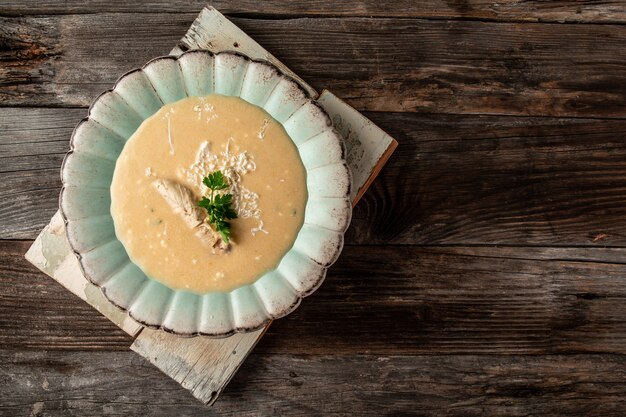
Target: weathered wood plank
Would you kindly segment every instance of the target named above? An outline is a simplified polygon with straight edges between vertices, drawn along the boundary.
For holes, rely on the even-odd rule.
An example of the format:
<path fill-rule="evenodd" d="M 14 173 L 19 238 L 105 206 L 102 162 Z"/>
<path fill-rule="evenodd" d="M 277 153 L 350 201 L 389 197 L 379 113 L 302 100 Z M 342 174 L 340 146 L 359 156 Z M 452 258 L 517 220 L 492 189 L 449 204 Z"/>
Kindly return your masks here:
<path fill-rule="evenodd" d="M 191 392 L 194 397 L 206 404 L 211 405 L 216 401 L 242 364 L 262 337 L 270 325 L 269 324 L 259 330 L 246 334 L 237 333 L 227 338 L 219 339 L 201 338 L 183 338 L 162 331 L 145 328 L 132 344 L 131 349 L 146 358 L 151 363 Z"/>
<path fill-rule="evenodd" d="M 94 349 L 120 349 L 127 350 L 133 339 L 88 304 L 71 294 L 63 287 L 39 271 L 24 259 L 24 255 L 32 243 L 31 241 L 0 241 L 0 330 L 0 346 L 4 348 L 73 349 L 87 350 Z M 80 335 L 76 333 L 76 328 L 83 328 L 85 332 Z"/>
<path fill-rule="evenodd" d="M 622 121 L 443 116 L 400 114 L 371 114 L 372 120 L 398 139 L 400 145 L 388 164 L 355 210 L 347 241 L 352 243 L 441 244 L 521 244 L 566 246 L 571 245 L 623 245 L 626 241 L 626 191 L 622 180 L 625 176 L 623 160 L 626 156 L 626 125 Z"/>
<path fill-rule="evenodd" d="M 125 72 L 144 63 L 152 57 L 163 55 L 175 45 L 197 15 L 187 14 L 126 15 L 108 14 L 27 18 L 0 18 L 0 55 L 2 59 L 0 70 L 0 100 L 5 106 L 15 102 L 24 105 L 89 105 L 98 94 L 111 87 L 114 81 Z M 90 62 L 86 65 L 79 64 L 80 61 Z"/>
<path fill-rule="evenodd" d="M 38 234 L 58 208 L 58 198 L 61 184 L 59 171 L 64 155 L 69 149 L 69 138 L 74 127 L 86 113 L 86 109 L 10 108 L 1 108 L 0 113 L 0 193 L 3 197 L 0 201 L 0 238 L 31 238 Z"/>
<path fill-rule="evenodd" d="M 354 17 L 413 17 L 443 19 L 482 19 L 498 21 L 583 22 L 626 22 L 626 9 L 622 1 L 571 1 L 561 0 L 546 2 L 507 0 L 495 2 L 488 0 L 447 1 L 439 0 L 424 0 L 417 2 L 409 0 L 395 0 L 382 2 L 374 0 L 347 1 L 337 2 L 326 0 L 311 1 L 307 0 L 285 1 L 273 0 L 260 2 L 249 0 L 217 0 L 208 2 L 225 14 L 276 18 L 299 17 L 349 16 Z M 142 13 L 166 12 L 171 13 L 189 13 L 198 11 L 207 4 L 206 0 L 155 0 L 136 2 L 114 2 L 102 0 L 91 0 L 83 1 L 75 0 L 62 2 L 47 0 L 24 0 L 2 5 L 1 14 L 6 15 L 53 14 L 119 12 Z"/>
<path fill-rule="evenodd" d="M 400 416 L 526 416 L 530 415 L 605 416 L 622 416 L 626 411 L 626 357 L 621 355 L 516 356 L 512 357 L 474 356 L 321 356 L 251 355 L 213 409 L 208 409 L 142 358 L 130 352 L 22 352 L 0 351 L 2 370 L 0 377 L 0 411 L 3 415 L 90 416 L 118 415 L 183 416 L 265 416 L 286 415 L 319 416 Z"/>
<path fill-rule="evenodd" d="M 366 352 L 374 354 L 451 354 L 455 353 L 514 354 L 576 353 L 587 352 L 626 353 L 626 264 L 626 249 L 586 248 L 582 249 L 550 248 L 445 247 L 437 248 L 384 246 L 347 246 L 337 264 L 331 269 L 324 285 L 289 317 L 274 322 L 255 351 L 267 353 L 354 354 Z M 0 241 L 0 328 L 8 330 L 0 333 L 0 347 L 21 349 L 127 349 L 131 340 L 112 323 L 31 266 L 22 257 L 31 242 Z"/>
<path fill-rule="evenodd" d="M 235 18 L 234 22 L 318 90 L 327 88 L 359 110 L 502 114 L 563 116 L 626 117 L 626 72 L 623 67 L 626 57 L 626 25 L 582 25 L 491 23 L 468 21 L 431 21 L 410 19 L 321 18 L 269 20 Z M 162 13 L 141 14 L 122 13 L 71 15 L 0 19 L 0 39 L 4 64 L 0 68 L 0 99 L 4 105 L 88 105 L 97 94 L 110 87 L 119 75 L 166 51 L 180 37 L 195 15 Z"/>
<path fill-rule="evenodd" d="M 626 120 L 527 118 L 492 116 L 473 116 L 367 113 L 369 118 L 399 140 L 400 145 L 376 181 L 355 209 L 347 240 L 348 244 L 496 244 L 519 245 L 597 245 L 626 246 L 626 189 L 621 182 L 626 175 L 623 162 L 626 158 Z M 84 115 L 84 109 L 55 109 L 1 108 L 0 116 L 0 194 L 13 197 L 0 200 L 0 238 L 33 239 L 57 209 L 60 184 L 58 171 L 74 124 Z"/>

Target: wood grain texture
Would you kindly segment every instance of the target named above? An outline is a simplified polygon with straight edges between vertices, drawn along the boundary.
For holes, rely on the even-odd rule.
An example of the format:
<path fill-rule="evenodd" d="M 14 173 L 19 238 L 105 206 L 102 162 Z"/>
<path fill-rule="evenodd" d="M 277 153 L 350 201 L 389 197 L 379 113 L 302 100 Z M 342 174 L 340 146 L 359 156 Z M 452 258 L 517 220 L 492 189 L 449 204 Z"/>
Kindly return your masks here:
<path fill-rule="evenodd" d="M 483 244 L 575 246 L 580 245 L 623 246 L 626 241 L 626 197 L 623 180 L 626 151 L 626 124 L 619 120 L 598 120 L 422 115 L 398 114 L 371 114 L 371 119 L 397 138 L 400 145 L 379 177 L 356 208 L 347 240 L 352 243 L 439 244 Z"/>
<path fill-rule="evenodd" d="M 14 241 L 0 240 L 0 330 L 0 347 L 19 349 L 78 349 L 82 350 L 101 349 L 128 349 L 133 339 L 105 317 L 49 277 L 45 275 L 24 259 L 24 255 L 32 243 L 31 241 Z M 76 332 L 77 327 L 86 330 L 80 336 Z"/>
<path fill-rule="evenodd" d="M 567 246 L 626 246 L 626 190 L 624 186 L 626 150 L 626 120 L 615 120 L 414 114 L 410 113 L 367 113 L 368 117 L 398 140 L 400 145 L 378 178 L 356 207 L 346 239 L 349 244 L 489 244 Z M 10 196 L 0 200 L 0 238 L 33 239 L 57 209 L 60 184 L 58 172 L 73 126 L 84 114 L 84 109 L 54 109 L 0 108 L 0 194 Z"/>
<path fill-rule="evenodd" d="M 326 356 L 252 355 L 237 374 L 215 407 L 209 410 L 186 393 L 181 393 L 178 384 L 162 375 L 144 359 L 130 352 L 72 353 L 50 352 L 0 352 L 3 371 L 0 375 L 0 413 L 9 416 L 90 416 L 113 415 L 186 416 L 273 416 L 280 415 L 317 416 L 484 416 L 514 416 L 549 415 L 621 417 L 626 409 L 626 357 L 619 355 L 572 355 L 545 357 L 457 356 Z"/>
<path fill-rule="evenodd" d="M 328 88 L 357 108 L 398 139 L 400 146 L 355 212 L 346 249 L 324 285 L 293 314 L 275 322 L 214 409 L 208 410 L 145 360 L 127 350 L 131 339 L 84 303 L 26 263 L 23 256 L 31 241 L 0 241 L 0 348 L 0 365 L 0 415 L 350 415 L 512 415 L 625 416 L 626 292 L 624 284 L 626 251 L 624 167 L 626 80 L 626 7 L 619 1 L 407 1 L 377 2 L 278 1 L 252 2 L 213 1 L 247 32 L 316 88 Z M 32 239 L 55 211 L 59 187 L 58 170 L 71 130 L 93 98 L 124 72 L 172 48 L 204 4 L 177 0 L 133 2 L 27 0 L 0 5 L 0 188 L 0 239 Z M 594 24 L 571 25 L 544 22 L 585 22 Z"/>
<path fill-rule="evenodd" d="M 468 353 L 497 354 L 534 354 L 600 352 L 626 354 L 626 288 L 624 284 L 626 249 L 602 249 L 457 247 L 437 248 L 381 246 L 347 246 L 337 264 L 330 269 L 326 282 L 291 315 L 274 323 L 255 351 L 264 353 L 355 354 L 445 354 Z M 37 271 L 21 257 L 30 242 L 0 241 L 0 328 L 11 330 L 0 333 L 0 345 L 11 349 L 128 349 L 130 338 L 80 300 L 68 294 L 61 286 Z"/>
<path fill-rule="evenodd" d="M 343 16 L 362 17 L 412 17 L 436 19 L 477 19 L 498 21 L 547 22 L 589 22 L 593 23 L 626 22 L 626 9 L 622 1 L 595 1 L 591 0 L 577 1 L 556 0 L 547 2 L 536 1 L 503 0 L 496 2 L 489 0 L 423 0 L 418 2 L 407 0 L 395 0 L 382 2 L 374 0 L 364 0 L 348 2 L 335 2 L 327 0 L 300 0 L 292 1 L 266 0 L 262 2 L 247 0 L 219 0 L 208 2 L 223 13 L 232 16 L 242 15 L 273 18 L 300 17 L 306 16 L 315 17 Z M 179 13 L 196 12 L 207 4 L 206 0 L 153 0 L 138 2 L 91 0 L 84 1 L 76 0 L 60 2 L 48 0 L 24 0 L 17 3 L 4 4 L 0 10 L 2 15 L 56 14 L 76 14 L 80 13 L 109 12 L 152 13 L 158 12 Z"/>
<path fill-rule="evenodd" d="M 74 127 L 86 113 L 85 109 L 10 108 L 0 108 L 0 195 L 4 198 L 0 199 L 0 238 L 34 238 L 49 221 L 58 208 L 58 199 L 61 186 L 60 169 L 63 158 L 69 149 L 69 138 Z"/>
<path fill-rule="evenodd" d="M 131 345 L 131 349 L 145 358 L 155 366 L 191 392 L 193 396 L 205 404 L 211 405 L 216 401 L 232 378 L 266 331 L 270 324 L 252 333 L 237 333 L 227 338 L 218 339 L 202 338 L 184 338 L 161 331 L 144 328 Z"/>
<path fill-rule="evenodd" d="M 359 110 L 386 111 L 416 111 L 445 113 L 492 114 L 626 118 L 626 72 L 623 65 L 626 60 L 626 25 L 582 25 L 494 23 L 467 21 L 434 21 L 411 19 L 318 18 L 271 20 L 235 18 L 234 22 L 318 90 L 327 88 Z M 13 18 L 0 18 L 0 41 L 4 57 L 0 73 L 0 99 L 4 106 L 86 106 L 123 73 L 170 49 L 193 19 L 195 15 L 162 13 L 148 14 L 92 14 Z"/>

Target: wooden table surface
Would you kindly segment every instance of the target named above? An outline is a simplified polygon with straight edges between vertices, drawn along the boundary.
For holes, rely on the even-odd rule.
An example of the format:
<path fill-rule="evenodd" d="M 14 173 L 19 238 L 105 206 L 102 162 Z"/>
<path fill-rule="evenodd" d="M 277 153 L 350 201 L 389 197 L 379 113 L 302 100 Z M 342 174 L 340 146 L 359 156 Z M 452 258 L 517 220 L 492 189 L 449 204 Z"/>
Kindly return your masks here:
<path fill-rule="evenodd" d="M 397 139 L 401 145 L 356 209 L 344 251 L 322 288 L 289 317 L 275 322 L 212 410 L 127 348 L 132 340 L 116 326 L 23 260 L 25 251 L 56 210 L 60 186 L 59 169 L 72 130 L 94 97 L 124 72 L 170 50 L 204 5 L 204 1 L 156 0 L 141 2 L 22 0 L 0 4 L 0 326 L 0 416 L 43 416 L 358 415 L 389 416 L 482 415 L 626 416 L 626 1 L 560 1 L 540 2 L 468 0 L 378 1 L 216 1 L 211 3 L 318 90 L 326 87 L 364 113 Z"/>

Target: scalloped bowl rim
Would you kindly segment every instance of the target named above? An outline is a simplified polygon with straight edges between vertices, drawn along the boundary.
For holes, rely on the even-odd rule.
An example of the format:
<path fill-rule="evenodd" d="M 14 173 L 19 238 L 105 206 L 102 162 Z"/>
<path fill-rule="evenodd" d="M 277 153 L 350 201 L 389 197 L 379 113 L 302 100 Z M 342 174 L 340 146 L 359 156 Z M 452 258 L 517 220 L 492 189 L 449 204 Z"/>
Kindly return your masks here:
<path fill-rule="evenodd" d="M 285 73 L 279 68 L 267 60 L 251 58 L 241 52 L 228 50 L 215 53 L 204 49 L 187 50 L 179 56 L 166 55 L 153 58 L 140 67 L 132 69 L 119 77 L 111 88 L 104 91 L 95 98 L 89 107 L 87 116 L 79 121 L 72 133 L 70 140 L 70 150 L 66 153 L 61 168 L 62 186 L 59 201 L 59 211 L 64 222 L 67 236 L 71 251 L 77 256 L 80 269 L 86 279 L 99 288 L 107 301 L 119 309 L 127 313 L 135 321 L 148 328 L 161 330 L 184 337 L 203 336 L 219 338 L 231 336 L 236 333 L 252 332 L 261 329 L 273 320 L 287 315 L 294 311 L 300 304 L 303 298 L 307 297 L 318 289 L 325 279 L 327 270 L 337 260 L 344 246 L 343 236 L 349 225 L 352 214 L 351 205 L 343 214 L 345 218 L 345 224 L 342 230 L 334 231 L 342 236 L 328 260 L 323 265 L 312 259 L 319 265 L 320 270 L 318 279 L 304 291 L 295 290 L 296 300 L 278 314 L 271 317 L 267 317 L 267 310 L 264 318 L 259 322 L 247 327 L 237 327 L 233 316 L 232 305 L 229 304 L 230 312 L 230 330 L 223 332 L 203 332 L 199 330 L 191 332 L 182 331 L 167 327 L 163 323 L 169 310 L 171 301 L 177 293 L 190 293 L 202 298 L 207 292 L 203 294 L 172 288 L 144 273 L 148 281 L 155 281 L 165 286 L 170 292 L 168 302 L 164 304 L 159 324 L 148 323 L 144 320 L 134 316 L 129 307 L 117 303 L 107 295 L 106 283 L 101 285 L 94 281 L 84 266 L 82 252 L 76 249 L 68 227 L 72 221 L 67 215 L 63 207 L 64 194 L 67 190 L 65 171 L 68 160 L 75 152 L 75 137 L 80 126 L 91 120 L 94 108 L 105 95 L 116 91 L 121 81 L 137 72 L 142 72 L 156 62 L 164 60 L 180 61 L 186 55 L 199 53 L 209 55 L 214 61 L 218 56 L 231 55 L 240 57 L 251 63 L 256 63 L 268 66 L 277 73 L 279 77 L 292 83 L 302 92 L 306 99 L 306 103 L 314 105 L 327 120 L 331 130 L 339 140 L 341 148 L 341 162 L 345 167 L 347 185 L 344 196 L 335 198 L 346 198 L 350 204 L 351 173 L 346 161 L 346 155 L 345 144 L 341 135 L 336 131 L 328 114 L 296 79 Z M 261 274 L 252 282 L 222 293 L 226 294 L 230 300 L 232 292 L 244 287 L 250 287 L 267 274 L 277 271 L 278 267 L 283 259 L 294 249 L 292 246 L 282 257 L 274 269 Z M 294 245 L 302 230 L 300 228 L 294 240 Z M 158 90 L 147 76 L 151 84 L 158 96 Z M 165 103 L 160 96 L 163 107 L 174 102 Z M 194 97 L 185 91 L 185 98 Z M 275 120 L 284 127 L 284 121 Z M 310 192 L 307 201 L 307 207 L 311 197 Z M 249 102 L 239 96 L 235 96 L 247 102 Z M 308 177 L 309 169 L 305 167 Z M 129 258 L 130 263 L 135 263 Z M 258 302 L 263 306 L 263 301 Z M 266 111 L 263 107 L 256 105 Z M 119 240 L 115 234 L 115 239 Z"/>

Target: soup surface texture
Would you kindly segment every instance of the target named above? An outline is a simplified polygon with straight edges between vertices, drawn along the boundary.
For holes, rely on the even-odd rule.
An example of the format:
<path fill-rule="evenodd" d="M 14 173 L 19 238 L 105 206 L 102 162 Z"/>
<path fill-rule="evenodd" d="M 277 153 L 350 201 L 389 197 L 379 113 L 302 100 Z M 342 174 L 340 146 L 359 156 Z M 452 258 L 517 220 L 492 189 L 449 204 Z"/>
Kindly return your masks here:
<path fill-rule="evenodd" d="M 187 98 L 165 106 L 143 123 L 127 142 L 116 164 L 111 189 L 111 213 L 114 220 L 116 234 L 131 258 L 147 275 L 174 289 L 186 289 L 200 294 L 215 291 L 228 291 L 254 281 L 264 273 L 275 268 L 285 253 L 291 248 L 302 225 L 307 198 L 305 170 L 295 146 L 281 125 L 262 109 L 237 98 L 213 94 L 205 97 Z M 170 179 L 192 191 L 194 208 L 199 199 L 210 192 L 202 183 L 203 177 L 218 170 L 223 173 L 230 187 L 225 192 L 233 194 L 233 207 L 238 217 L 231 221 L 231 249 L 223 253 L 214 253 L 184 220 L 179 211 L 170 206 L 155 185 L 159 181 Z"/>

